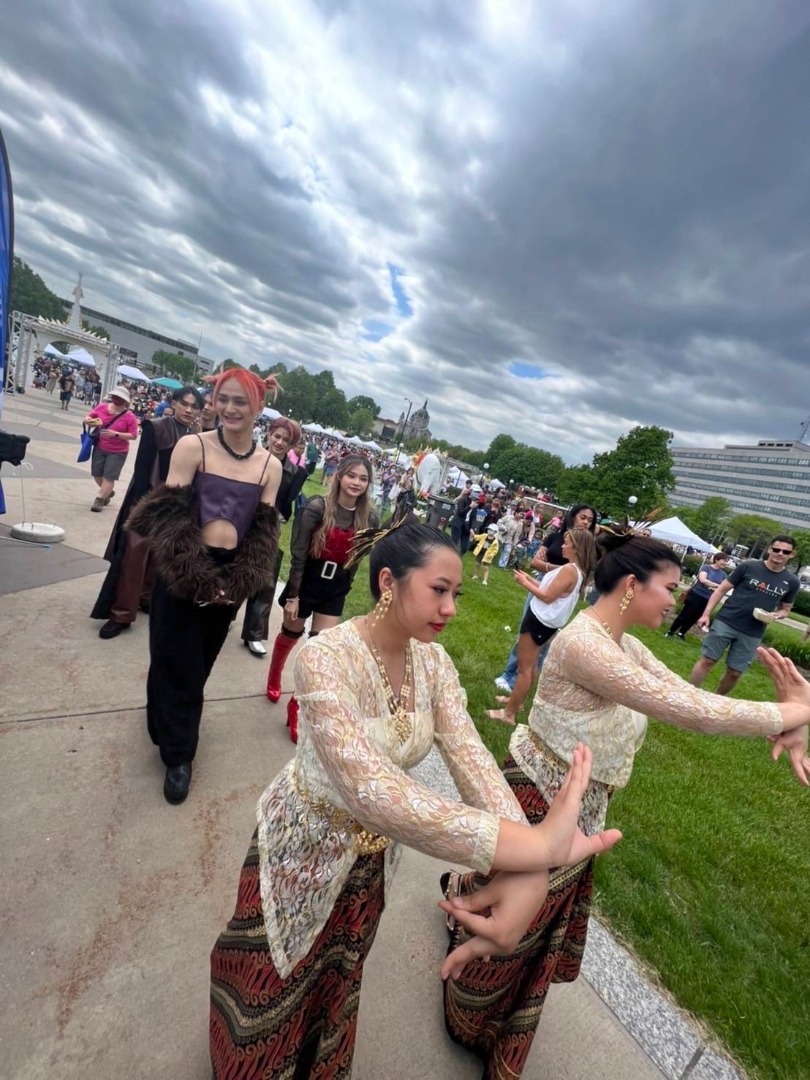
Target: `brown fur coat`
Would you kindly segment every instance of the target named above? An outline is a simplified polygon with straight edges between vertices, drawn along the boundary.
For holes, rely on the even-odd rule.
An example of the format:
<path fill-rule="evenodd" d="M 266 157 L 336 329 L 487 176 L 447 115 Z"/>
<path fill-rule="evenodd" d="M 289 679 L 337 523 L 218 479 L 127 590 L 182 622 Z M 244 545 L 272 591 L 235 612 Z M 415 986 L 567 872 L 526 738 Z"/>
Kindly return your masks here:
<path fill-rule="evenodd" d="M 196 493 L 192 485 L 170 488 L 162 483 L 139 501 L 127 520 L 126 529 L 148 538 L 157 571 L 172 594 L 198 604 L 219 603 L 239 605 L 262 587 L 274 568 L 278 546 L 279 524 L 278 513 L 274 507 L 260 503 L 233 562 L 223 565 L 216 563 L 206 551 L 198 521 Z"/>

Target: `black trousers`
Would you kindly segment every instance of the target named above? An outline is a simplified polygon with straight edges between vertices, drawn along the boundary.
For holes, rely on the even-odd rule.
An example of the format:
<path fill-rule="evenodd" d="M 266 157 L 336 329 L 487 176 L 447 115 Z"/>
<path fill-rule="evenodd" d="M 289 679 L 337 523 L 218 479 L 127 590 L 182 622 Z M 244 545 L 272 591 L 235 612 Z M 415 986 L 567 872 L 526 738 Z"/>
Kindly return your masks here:
<path fill-rule="evenodd" d="M 690 593 L 685 600 L 682 609 L 673 622 L 668 632 L 670 635 L 676 634 L 685 635 L 691 628 L 704 612 L 708 602 L 708 597 L 700 597 Z"/>
<path fill-rule="evenodd" d="M 234 613 L 229 605 L 200 606 L 173 596 L 158 575 L 153 588 L 149 626 L 150 664 L 147 682 L 147 723 L 150 737 L 159 748 L 162 761 L 168 768 L 193 761 L 197 749 L 205 685 L 226 637 Z"/>
<path fill-rule="evenodd" d="M 249 598 L 246 604 L 241 635 L 243 641 L 250 641 L 259 642 L 267 640 L 269 635 L 269 620 L 283 558 L 283 552 L 279 549 L 277 553 L 273 571 L 261 590 Z"/>

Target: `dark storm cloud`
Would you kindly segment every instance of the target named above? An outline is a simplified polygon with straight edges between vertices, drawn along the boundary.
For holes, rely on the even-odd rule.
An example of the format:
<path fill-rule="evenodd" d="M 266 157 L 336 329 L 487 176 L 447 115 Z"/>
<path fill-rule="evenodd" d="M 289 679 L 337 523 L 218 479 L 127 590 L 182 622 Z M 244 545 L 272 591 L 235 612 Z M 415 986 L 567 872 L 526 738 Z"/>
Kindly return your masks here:
<path fill-rule="evenodd" d="M 88 303 L 187 337 L 205 330 L 205 352 L 330 367 L 349 393 L 370 392 L 395 416 L 406 397 L 430 401 L 434 431 L 481 446 L 501 429 L 579 460 L 610 443 L 632 423 L 660 423 L 686 442 L 793 435 L 810 404 L 805 392 L 810 280 L 810 130 L 810 14 L 805 3 L 675 0 L 654 5 L 625 0 L 585 8 L 578 3 L 364 4 L 329 0 L 291 6 L 101 2 L 61 3 L 35 0 L 5 22 L 0 44 L 0 113 L 10 150 L 18 203 L 18 250 L 63 294 L 83 269 Z M 396 311 L 387 264 L 400 266 L 413 318 Z M 394 332 L 375 344 L 363 339 L 365 321 L 384 320 Z M 509 374 L 514 363 L 533 365 L 550 377 L 537 380 Z"/>

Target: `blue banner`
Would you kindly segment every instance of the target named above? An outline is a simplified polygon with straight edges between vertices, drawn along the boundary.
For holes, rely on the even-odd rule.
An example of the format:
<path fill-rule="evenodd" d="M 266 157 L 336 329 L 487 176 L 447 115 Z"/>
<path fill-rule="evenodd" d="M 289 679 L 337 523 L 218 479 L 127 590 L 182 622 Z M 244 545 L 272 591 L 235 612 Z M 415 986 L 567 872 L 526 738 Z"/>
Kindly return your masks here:
<path fill-rule="evenodd" d="M 13 252 L 13 204 L 10 168 L 4 140 L 0 129 L 0 416 L 2 412 L 8 360 L 7 351 L 11 316 L 10 307 L 10 287 Z M 6 509 L 2 486 L 0 482 L 0 514 L 4 514 Z"/>
<path fill-rule="evenodd" d="M 0 131 L 0 413 L 2 413 L 3 397 L 6 381 L 8 336 L 10 327 L 11 313 L 9 309 L 13 248 L 13 204 L 11 179 L 9 163 L 2 131 Z"/>

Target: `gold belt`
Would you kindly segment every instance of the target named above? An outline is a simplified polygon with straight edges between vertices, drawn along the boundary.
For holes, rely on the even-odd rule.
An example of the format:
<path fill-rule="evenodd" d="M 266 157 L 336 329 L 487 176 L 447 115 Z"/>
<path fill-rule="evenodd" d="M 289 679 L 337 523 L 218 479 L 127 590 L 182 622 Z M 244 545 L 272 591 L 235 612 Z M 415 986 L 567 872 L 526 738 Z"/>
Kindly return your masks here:
<path fill-rule="evenodd" d="M 533 745 L 540 755 L 549 763 L 560 768 L 567 773 L 570 768 L 570 764 L 554 752 L 531 727 L 527 727 L 528 736 Z M 606 784 L 592 779 L 590 783 L 599 784 L 606 788 L 608 795 L 611 797 L 615 790 L 615 786 Z"/>
<path fill-rule="evenodd" d="M 313 812 L 324 819 L 336 830 L 349 832 L 354 838 L 353 846 L 355 853 L 360 856 L 377 854 L 385 850 L 391 842 L 387 837 L 373 833 L 366 829 L 346 811 L 339 808 L 327 800 L 314 798 L 304 786 L 295 768 L 292 773 L 294 786 L 297 793 L 308 805 Z"/>

